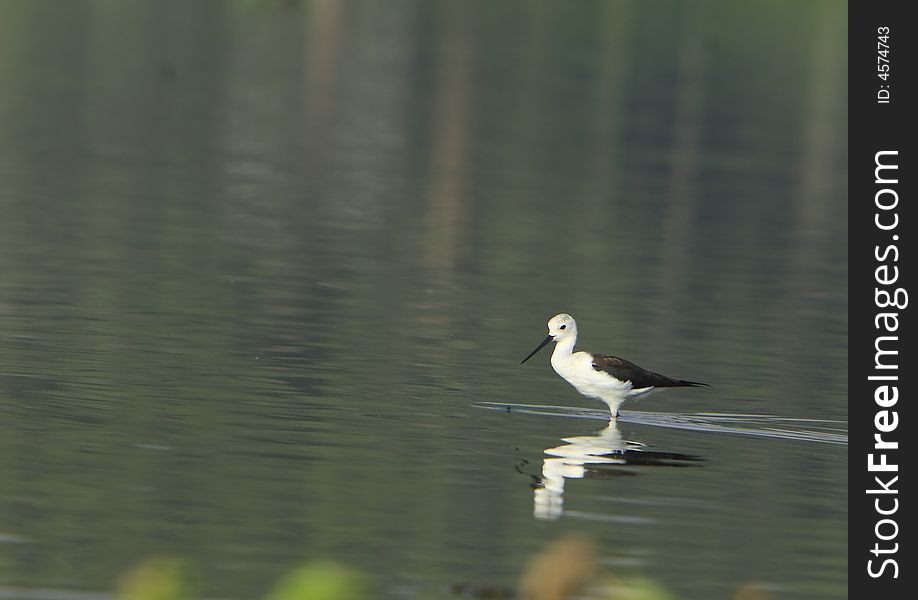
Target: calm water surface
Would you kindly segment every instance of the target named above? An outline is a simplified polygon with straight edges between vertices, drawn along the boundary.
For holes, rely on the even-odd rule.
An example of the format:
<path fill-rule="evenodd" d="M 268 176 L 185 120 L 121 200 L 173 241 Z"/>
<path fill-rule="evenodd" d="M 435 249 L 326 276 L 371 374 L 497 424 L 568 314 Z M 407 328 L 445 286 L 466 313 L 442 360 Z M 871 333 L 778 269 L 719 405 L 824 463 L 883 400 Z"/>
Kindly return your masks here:
<path fill-rule="evenodd" d="M 372 574 L 379 598 L 436 598 L 463 582 L 512 587 L 532 554 L 565 532 L 586 532 L 600 544 L 605 569 L 655 578 L 685 599 L 725 598 L 750 581 L 783 599 L 847 596 L 846 14 L 837 2 L 753 2 L 669 3 L 175 2 L 0 2 L 0 416 L 0 594 L 31 587 L 39 598 L 69 591 L 108 592 L 118 574 L 150 554 L 179 554 L 195 561 L 208 597 L 257 598 L 285 568 L 311 558 L 332 558 Z M 591 412 L 602 405 L 579 396 L 550 370 L 546 353 L 520 367 L 519 361 L 545 334 L 545 320 L 561 310 L 578 317 L 582 347 L 625 356 L 653 370 L 713 384 L 711 388 L 669 391 L 641 402 L 612 430 Z M 645 453 L 645 462 L 593 461 L 598 446 Z M 683 416 L 697 413 L 775 415 L 776 420 Z"/>

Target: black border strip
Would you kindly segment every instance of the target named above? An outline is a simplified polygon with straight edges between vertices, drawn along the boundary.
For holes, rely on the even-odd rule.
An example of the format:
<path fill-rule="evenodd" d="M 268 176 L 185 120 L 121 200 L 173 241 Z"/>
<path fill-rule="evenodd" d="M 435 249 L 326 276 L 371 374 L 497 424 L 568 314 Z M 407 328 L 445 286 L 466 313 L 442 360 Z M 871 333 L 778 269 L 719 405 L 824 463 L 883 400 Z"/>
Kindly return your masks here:
<path fill-rule="evenodd" d="M 917 453 L 910 441 L 914 417 L 909 407 L 915 394 L 918 365 L 909 349 L 916 342 L 911 308 L 904 299 L 914 288 L 913 236 L 918 235 L 914 208 L 915 151 L 909 113 L 918 111 L 914 90 L 915 65 L 912 43 L 918 32 L 918 24 L 906 17 L 907 2 L 854 0 L 849 5 L 849 372 L 849 596 L 853 598 L 914 598 L 914 564 L 906 559 L 911 531 L 911 497 L 902 489 L 915 483 L 908 457 Z M 897 469 L 879 470 L 883 461 Z M 885 447 L 877 448 L 876 435 L 880 435 Z M 880 306 L 891 301 L 904 306 Z M 877 160 L 887 167 L 877 170 Z M 886 54 L 881 36 L 885 33 Z"/>

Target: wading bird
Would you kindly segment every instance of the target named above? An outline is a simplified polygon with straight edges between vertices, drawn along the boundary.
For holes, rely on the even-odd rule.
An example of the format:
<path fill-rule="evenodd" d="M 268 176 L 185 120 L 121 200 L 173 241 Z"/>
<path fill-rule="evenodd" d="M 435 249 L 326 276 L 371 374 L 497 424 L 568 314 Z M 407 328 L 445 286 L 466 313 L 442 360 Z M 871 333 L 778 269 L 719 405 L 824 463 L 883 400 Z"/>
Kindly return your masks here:
<path fill-rule="evenodd" d="M 520 364 L 525 362 L 551 341 L 555 341 L 556 345 L 551 357 L 551 364 L 554 370 L 580 393 L 588 397 L 601 400 L 607 404 L 613 418 L 618 418 L 620 405 L 624 402 L 669 387 L 696 387 L 709 385 L 702 383 L 676 379 L 647 370 L 627 360 L 609 355 L 589 353 L 584 351 L 572 352 L 577 338 L 577 325 L 572 316 L 563 313 L 552 317 L 548 323 L 548 335 Z"/>

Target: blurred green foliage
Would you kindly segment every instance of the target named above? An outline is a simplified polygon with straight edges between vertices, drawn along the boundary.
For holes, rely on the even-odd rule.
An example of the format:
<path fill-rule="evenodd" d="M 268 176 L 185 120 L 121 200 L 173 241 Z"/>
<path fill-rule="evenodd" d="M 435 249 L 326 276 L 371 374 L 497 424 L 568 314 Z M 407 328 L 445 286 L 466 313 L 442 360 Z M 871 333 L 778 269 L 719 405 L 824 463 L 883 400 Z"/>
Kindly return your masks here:
<path fill-rule="evenodd" d="M 368 588 L 365 577 L 356 571 L 332 562 L 315 562 L 298 567 L 283 576 L 265 598 L 265 600 L 357 600 L 369 597 L 367 592 Z"/>
<path fill-rule="evenodd" d="M 193 568 L 189 562 L 181 558 L 165 556 L 149 558 L 129 570 L 119 579 L 115 596 L 118 600 L 189 600 L 196 596 L 196 578 Z"/>
<path fill-rule="evenodd" d="M 268 600 L 360 600 L 369 597 L 367 578 L 358 571 L 327 561 L 318 561 L 296 567 L 281 577 L 263 599 Z M 184 559 L 165 556 L 155 556 L 147 559 L 128 570 L 118 581 L 115 596 L 118 600 L 190 600 L 197 597 L 196 573 L 190 563 Z"/>
<path fill-rule="evenodd" d="M 523 573 L 517 591 L 489 585 L 453 585 L 452 595 L 479 599 L 516 597 L 522 600 L 566 600 L 570 598 L 601 600 L 678 600 L 676 596 L 660 583 L 642 576 L 619 577 L 599 569 L 597 547 L 591 538 L 581 535 L 567 535 L 550 543 L 532 558 Z M 362 572 L 331 561 L 314 561 L 294 568 L 282 576 L 265 596 L 263 600 L 363 600 L 372 596 L 369 580 Z M 190 600 L 196 596 L 196 577 L 193 569 L 185 559 L 164 556 L 149 558 L 129 570 L 119 579 L 115 597 L 119 600 Z M 734 600 L 768 600 L 771 595 L 752 584 L 745 584 L 732 596 Z"/>

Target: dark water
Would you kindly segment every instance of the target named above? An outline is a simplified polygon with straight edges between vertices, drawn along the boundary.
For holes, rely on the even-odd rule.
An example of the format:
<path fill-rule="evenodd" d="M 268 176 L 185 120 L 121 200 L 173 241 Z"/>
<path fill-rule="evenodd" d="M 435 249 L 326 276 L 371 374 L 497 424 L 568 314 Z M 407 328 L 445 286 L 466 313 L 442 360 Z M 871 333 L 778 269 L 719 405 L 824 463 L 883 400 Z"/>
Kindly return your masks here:
<path fill-rule="evenodd" d="M 150 554 L 179 554 L 195 561 L 208 597 L 255 598 L 287 567 L 310 558 L 332 558 L 372 574 L 379 598 L 446 598 L 451 584 L 513 585 L 532 554 L 566 531 L 586 532 L 598 542 L 609 571 L 650 576 L 686 599 L 728 598 L 738 586 L 752 582 L 778 598 L 840 598 L 846 591 L 847 137 L 847 8 L 838 2 L 589 2 L 103 2 L 0 2 L 0 597 L 108 591 L 118 574 Z M 711 388 L 669 391 L 632 406 L 615 432 L 589 416 L 602 405 L 579 396 L 551 371 L 543 354 L 520 368 L 519 361 L 545 334 L 545 320 L 561 310 L 578 317 L 582 348 L 615 353 L 667 374 L 712 383 Z M 659 464 L 609 462 L 580 479 L 571 465 L 557 509 L 539 512 L 544 450 L 626 442 L 619 450 L 670 454 Z M 507 411 L 486 403 L 563 407 Z"/>

